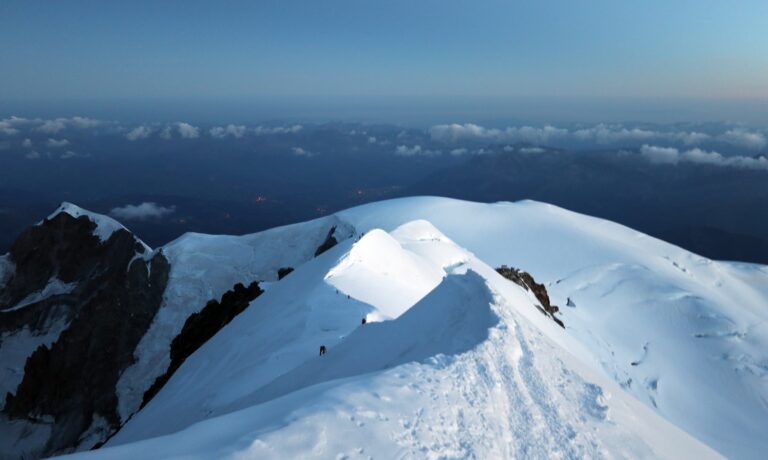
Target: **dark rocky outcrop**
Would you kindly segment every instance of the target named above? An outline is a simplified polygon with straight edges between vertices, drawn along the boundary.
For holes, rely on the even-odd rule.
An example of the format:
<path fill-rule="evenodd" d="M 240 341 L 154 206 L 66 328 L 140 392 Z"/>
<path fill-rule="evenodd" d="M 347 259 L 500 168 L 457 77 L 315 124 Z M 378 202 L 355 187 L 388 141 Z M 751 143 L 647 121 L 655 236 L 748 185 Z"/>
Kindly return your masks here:
<path fill-rule="evenodd" d="M 291 267 L 281 267 L 283 268 L 279 268 L 277 273 L 278 275 L 278 280 L 282 280 L 283 278 L 295 270 Z"/>
<path fill-rule="evenodd" d="M 0 287 L 0 331 L 14 331 L 24 327 L 39 332 L 53 320 L 65 320 L 69 325 L 49 347 L 41 346 L 26 360 L 23 379 L 14 392 L 5 395 L 4 415 L 11 419 L 21 419 L 33 423 L 51 423 L 52 432 L 40 454 L 45 456 L 74 450 L 96 417 L 106 421 L 106 430 L 117 430 L 120 424 L 115 387 L 121 372 L 134 362 L 134 350 L 158 311 L 167 282 L 170 266 L 162 253 L 148 254 L 144 245 L 125 229 L 116 230 L 105 242 L 95 235 L 96 224 L 86 216 L 75 217 L 63 212 L 25 231 L 12 246 L 9 255 L 16 268 L 4 287 Z M 65 294 L 55 295 L 15 310 L 8 310 L 31 293 L 40 292 L 53 277 L 75 286 Z"/>
<path fill-rule="evenodd" d="M 220 301 L 210 300 L 202 310 L 188 317 L 179 335 L 175 337 L 171 345 L 170 357 L 171 362 L 166 372 L 155 380 L 154 384 L 144 393 L 142 408 L 154 397 L 187 358 L 239 314 L 248 307 L 251 301 L 258 297 L 263 291 L 259 286 L 258 282 L 253 282 L 246 288 L 243 284 L 239 283 L 223 295 Z"/>
<path fill-rule="evenodd" d="M 316 257 L 320 255 L 333 247 L 338 244 L 338 240 L 334 236 L 336 230 L 336 226 L 333 226 L 329 231 L 325 239 L 321 245 L 317 249 L 314 255 Z"/>
<path fill-rule="evenodd" d="M 536 305 L 543 314 L 549 317 L 560 326 L 564 328 L 564 323 L 554 315 L 559 312 L 559 307 L 551 304 L 545 285 L 537 283 L 533 277 L 528 273 L 522 270 L 503 265 L 495 270 L 509 280 L 514 282 L 520 286 L 532 292 L 541 305 Z"/>

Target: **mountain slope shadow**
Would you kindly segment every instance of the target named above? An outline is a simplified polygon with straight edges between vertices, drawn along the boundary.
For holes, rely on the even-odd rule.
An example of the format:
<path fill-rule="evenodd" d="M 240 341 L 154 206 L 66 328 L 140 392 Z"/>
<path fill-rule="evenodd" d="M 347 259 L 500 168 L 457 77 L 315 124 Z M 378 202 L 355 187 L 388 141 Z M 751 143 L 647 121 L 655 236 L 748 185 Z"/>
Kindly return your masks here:
<path fill-rule="evenodd" d="M 359 327 L 335 347 L 328 349 L 327 354 L 317 357 L 282 375 L 226 409 L 224 413 L 248 406 L 262 403 L 319 383 L 383 370 L 411 362 L 422 362 L 436 355 L 456 355 L 469 351 L 487 339 L 490 328 L 498 324 L 499 319 L 491 309 L 493 297 L 483 278 L 473 271 L 460 275 L 449 275 L 436 288 L 397 319 L 379 323 L 372 323 Z"/>

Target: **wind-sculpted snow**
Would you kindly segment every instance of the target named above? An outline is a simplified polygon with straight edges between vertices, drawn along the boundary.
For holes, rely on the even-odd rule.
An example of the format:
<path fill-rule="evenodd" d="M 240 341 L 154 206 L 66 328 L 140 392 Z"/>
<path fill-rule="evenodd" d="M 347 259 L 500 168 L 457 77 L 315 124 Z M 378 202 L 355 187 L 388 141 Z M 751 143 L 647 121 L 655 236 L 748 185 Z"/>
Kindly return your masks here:
<path fill-rule="evenodd" d="M 490 309 L 491 295 L 480 276 L 473 272 L 469 272 L 465 275 L 454 275 L 447 278 L 430 293 L 395 320 L 369 324 L 358 328 L 351 333 L 325 356 L 313 360 L 279 377 L 243 401 L 238 401 L 235 408 L 264 402 L 317 383 L 388 369 L 409 362 L 420 362 L 439 355 L 454 355 L 468 351 L 486 339 L 488 334 L 488 329 L 498 321 Z"/>
<path fill-rule="evenodd" d="M 397 317 L 419 300 L 427 292 L 439 284 L 445 274 L 441 267 L 433 265 L 415 253 L 405 250 L 397 240 L 382 230 L 375 229 L 369 232 L 341 259 L 338 265 L 328 272 L 325 278 L 328 283 L 347 294 L 363 302 L 376 305 L 381 316 L 375 319 Z"/>
<path fill-rule="evenodd" d="M 768 449 L 768 280 L 768 267 L 712 261 L 615 223 L 570 212 L 548 204 L 530 202 L 485 204 L 422 196 L 366 205 L 338 213 L 362 231 L 372 228 L 394 229 L 415 218 L 428 220 L 456 242 L 493 266 L 507 265 L 521 267 L 545 284 L 554 304 L 575 306 L 560 309 L 569 335 L 579 343 L 567 343 L 565 335 L 549 334 L 552 338 L 585 361 L 589 362 L 661 415 L 730 457 L 761 458 Z"/>
<path fill-rule="evenodd" d="M 608 383 L 592 376 L 515 313 L 515 308 L 490 290 L 483 277 L 470 271 L 463 275 L 451 275 L 410 310 L 391 322 L 362 326 L 323 356 L 314 357 L 254 395 L 255 399 L 239 401 L 248 408 L 208 420 L 171 435 L 80 454 L 76 458 L 130 459 L 144 456 L 200 458 L 474 458 L 716 458 L 717 454 L 667 423 Z"/>
<path fill-rule="evenodd" d="M 666 418 L 711 442 L 713 446 L 739 458 L 759 458 L 768 448 L 766 434 L 768 419 L 765 403 L 768 399 L 768 356 L 765 346 L 768 341 L 768 311 L 752 311 L 744 305 L 718 299 L 708 286 L 696 285 L 694 269 L 678 263 L 682 279 L 670 277 L 663 280 L 646 266 L 618 264 L 585 269 L 563 280 L 551 289 L 557 294 L 570 297 L 577 307 L 565 312 L 572 334 L 580 338 L 598 359 L 602 368 L 628 392 L 655 409 Z M 743 439 L 742 443 L 732 443 L 736 439 Z"/>

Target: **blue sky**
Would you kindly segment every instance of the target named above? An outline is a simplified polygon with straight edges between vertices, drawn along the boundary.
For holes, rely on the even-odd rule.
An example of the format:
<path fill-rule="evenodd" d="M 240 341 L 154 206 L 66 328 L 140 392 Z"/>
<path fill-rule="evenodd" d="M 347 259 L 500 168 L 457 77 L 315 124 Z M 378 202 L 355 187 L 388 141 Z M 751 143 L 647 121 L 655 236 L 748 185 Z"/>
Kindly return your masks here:
<path fill-rule="evenodd" d="M 270 101 L 276 106 L 314 101 L 316 112 L 328 101 L 336 101 L 335 111 L 341 111 L 346 100 L 369 108 L 399 100 L 424 100 L 434 110 L 459 99 L 462 107 L 482 107 L 485 101 L 497 101 L 544 100 L 563 115 L 560 101 L 581 101 L 577 107 L 599 107 L 604 100 L 634 101 L 637 108 L 648 100 L 658 100 L 660 106 L 688 103 L 691 114 L 699 110 L 689 100 L 706 101 L 716 113 L 719 101 L 744 102 L 746 111 L 760 111 L 768 97 L 768 3 L 764 0 L 723 1 L 701 0 L 591 1 L 569 0 L 518 1 L 392 0 L 387 1 L 293 0 L 249 2 L 149 1 L 111 2 L 85 1 L 4 1 L 0 3 L 0 99 L 15 108 L 65 101 L 76 105 L 76 101 L 162 101 L 197 101 L 201 108 L 208 101 Z"/>

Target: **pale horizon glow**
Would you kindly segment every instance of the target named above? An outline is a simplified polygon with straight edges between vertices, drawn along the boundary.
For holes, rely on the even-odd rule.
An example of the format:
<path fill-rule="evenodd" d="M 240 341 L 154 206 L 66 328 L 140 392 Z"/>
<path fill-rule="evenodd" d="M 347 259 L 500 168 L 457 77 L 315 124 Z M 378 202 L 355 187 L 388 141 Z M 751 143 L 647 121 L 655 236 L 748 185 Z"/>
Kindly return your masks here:
<path fill-rule="evenodd" d="M 768 35 L 764 32 L 768 1 L 752 0 L 734 2 L 679 0 L 638 2 L 546 0 L 538 2 L 428 0 L 377 2 L 353 0 L 302 1 L 288 0 L 279 2 L 140 1 L 121 3 L 7 1 L 0 4 L 0 104 L 21 114 L 39 106 L 93 114 L 137 110 L 152 114 L 151 104 L 174 113 L 168 117 L 220 110 L 224 115 L 236 105 L 250 105 L 250 116 L 353 118 L 377 118 L 372 112 L 391 109 L 390 119 L 413 112 L 407 105 L 418 105 L 424 119 L 446 122 L 452 109 L 467 119 L 484 108 L 501 116 L 576 120 L 578 113 L 605 121 L 648 115 L 650 122 L 670 111 L 686 119 L 764 121 L 768 100 Z M 544 109 L 537 108 L 536 100 L 543 100 Z M 230 122 L 246 121 L 232 115 Z"/>

